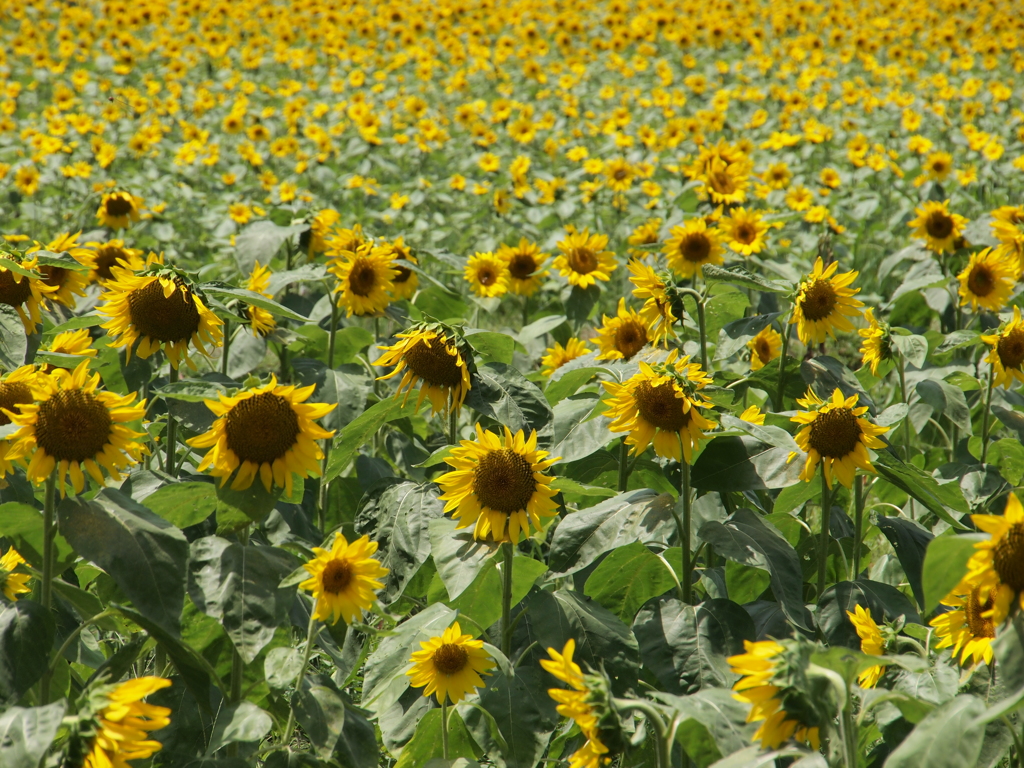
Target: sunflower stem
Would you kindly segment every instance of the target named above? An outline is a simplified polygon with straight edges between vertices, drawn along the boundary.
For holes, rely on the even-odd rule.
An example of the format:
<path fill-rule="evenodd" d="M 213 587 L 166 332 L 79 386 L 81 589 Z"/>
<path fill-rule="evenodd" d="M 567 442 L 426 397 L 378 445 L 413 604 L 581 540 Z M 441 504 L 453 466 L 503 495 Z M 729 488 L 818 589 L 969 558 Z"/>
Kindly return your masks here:
<path fill-rule="evenodd" d="M 824 591 L 826 579 L 828 553 L 830 540 L 830 518 L 831 506 L 830 493 L 823 463 L 821 474 L 821 531 L 819 545 L 819 554 L 816 598 L 819 602 Z"/>
<path fill-rule="evenodd" d="M 304 680 L 311 655 L 314 642 L 318 633 L 316 621 L 314 617 L 316 611 L 315 604 L 309 608 L 311 612 L 307 632 L 307 637 L 301 666 L 295 684 L 295 692 L 289 704 L 289 717 L 283 733 L 283 740 L 280 747 L 287 748 L 292 739 L 292 734 L 295 724 L 295 710 L 294 699 L 301 693 Z"/>
<path fill-rule="evenodd" d="M 780 412 L 784 410 L 785 365 L 787 359 L 791 328 L 788 317 L 782 324 L 783 329 L 782 340 L 782 347 L 779 359 L 779 370 L 775 401 L 775 411 Z"/>
<path fill-rule="evenodd" d="M 994 373 L 991 369 L 989 373 L 985 407 L 982 416 L 982 426 L 980 456 L 980 462 L 984 465 L 986 461 L 988 448 L 990 423 L 990 412 L 994 381 Z"/>
<path fill-rule="evenodd" d="M 165 471 L 173 477 L 176 477 L 176 472 L 175 461 L 177 429 L 176 421 L 171 413 L 170 405 L 168 402 L 167 425 L 166 458 Z M 169 383 L 172 384 L 179 382 L 179 370 L 171 365 L 169 376 Z"/>
<path fill-rule="evenodd" d="M 700 340 L 701 360 L 701 366 L 704 371 L 708 371 L 708 364 L 705 317 L 704 306 L 704 298 L 699 291 L 690 288 L 681 288 L 677 291 L 683 295 L 689 295 L 694 300 L 696 307 Z"/>
<path fill-rule="evenodd" d="M 232 338 L 232 326 L 229 320 L 224 322 L 224 343 L 222 349 L 222 355 L 220 367 L 222 375 L 227 375 L 228 365 L 228 359 Z"/>
<path fill-rule="evenodd" d="M 442 753 L 444 761 L 449 759 L 449 745 L 448 722 L 448 698 L 446 694 L 441 706 L 442 728 L 441 727 L 442 739 Z"/>
<path fill-rule="evenodd" d="M 453 391 L 449 391 L 448 398 L 447 430 L 448 444 L 453 446 L 458 444 L 458 412 L 455 406 Z"/>
<path fill-rule="evenodd" d="M 43 555 L 41 590 L 40 596 L 43 607 L 48 612 L 52 611 L 52 582 L 54 574 L 54 544 L 55 531 L 54 518 L 56 495 L 57 469 L 55 467 L 46 480 L 44 502 Z M 49 690 L 53 670 L 52 665 L 43 674 L 40 684 L 40 699 L 42 704 L 49 704 Z"/>
<path fill-rule="evenodd" d="M 853 552 L 853 571 L 851 576 L 851 580 L 856 580 L 860 572 L 860 563 L 863 534 L 862 528 L 864 505 L 863 480 L 863 476 L 856 476 L 854 480 L 854 498 L 855 520 L 855 530 Z"/>
<path fill-rule="evenodd" d="M 335 353 L 337 328 L 339 316 L 339 309 L 336 301 L 331 296 L 331 316 L 329 338 L 327 356 L 327 368 L 333 370 Z"/>
<path fill-rule="evenodd" d="M 905 376 L 905 358 L 902 353 L 898 355 L 898 373 L 900 385 L 902 402 L 909 407 Z M 904 460 L 909 461 L 911 437 L 910 425 L 910 421 L 909 417 L 905 417 L 903 422 L 904 432 Z"/>
<path fill-rule="evenodd" d="M 690 484 L 690 465 L 686 462 L 680 435 L 680 499 L 682 503 L 682 519 L 679 518 L 678 514 L 674 515 L 679 534 L 682 552 L 682 564 L 681 585 L 684 604 L 692 604 L 692 573 L 691 550 L 691 520 L 692 514 Z"/>
<path fill-rule="evenodd" d="M 658 768 L 671 768 L 671 755 L 673 743 L 675 736 L 675 728 L 668 725 L 663 718 L 662 713 L 647 701 L 635 699 L 613 699 L 611 703 L 614 708 L 624 713 L 634 711 L 641 712 L 650 723 L 657 736 L 657 762 Z M 684 763 L 689 759 L 684 751 Z"/>
<path fill-rule="evenodd" d="M 512 564 L 514 552 L 512 543 L 505 542 L 501 544 L 503 561 L 502 598 L 501 646 L 503 654 L 508 658 L 510 657 L 512 636 L 511 614 L 512 580 Z"/>
<path fill-rule="evenodd" d="M 619 456 L 618 479 L 618 484 L 617 488 L 620 493 L 625 492 L 627 489 L 630 466 L 628 462 L 628 449 L 625 436 L 620 441 Z"/>

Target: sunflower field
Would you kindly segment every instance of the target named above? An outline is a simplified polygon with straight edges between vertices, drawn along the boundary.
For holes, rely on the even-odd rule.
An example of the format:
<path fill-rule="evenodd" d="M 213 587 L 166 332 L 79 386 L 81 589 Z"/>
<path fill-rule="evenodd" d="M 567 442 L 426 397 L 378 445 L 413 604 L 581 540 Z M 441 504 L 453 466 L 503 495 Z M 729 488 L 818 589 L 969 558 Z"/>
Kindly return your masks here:
<path fill-rule="evenodd" d="M 1024 17 L 1019 0 L 721 0 L 261 0 L 0 0 L 0 743 L 0 768 L 592 768 L 1024 768 L 1024 235 Z"/>

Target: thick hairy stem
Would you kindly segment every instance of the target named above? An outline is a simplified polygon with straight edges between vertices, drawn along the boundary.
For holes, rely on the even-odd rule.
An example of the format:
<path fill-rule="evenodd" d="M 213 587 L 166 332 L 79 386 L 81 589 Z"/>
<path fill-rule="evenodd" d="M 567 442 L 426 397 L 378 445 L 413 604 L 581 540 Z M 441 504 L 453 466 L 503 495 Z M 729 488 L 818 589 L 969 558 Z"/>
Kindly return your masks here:
<path fill-rule="evenodd" d="M 828 554 L 830 541 L 830 517 L 831 507 L 830 492 L 825 474 L 824 463 L 821 472 L 821 532 L 820 536 L 818 570 L 816 598 L 819 602 L 824 591 L 826 579 Z"/>
<path fill-rule="evenodd" d="M 513 556 L 513 544 L 506 542 L 501 545 L 503 561 L 501 642 L 503 654 L 508 658 L 510 657 L 512 636 L 511 611 L 512 578 Z"/>
<path fill-rule="evenodd" d="M 166 472 L 172 476 L 176 476 L 176 471 L 175 458 L 176 452 L 177 426 L 176 421 L 171 414 L 171 410 L 170 403 L 168 402 L 166 446 Z M 179 381 L 179 371 L 172 366 L 170 370 L 169 379 L 170 385 Z"/>
<path fill-rule="evenodd" d="M 52 610 L 52 583 L 54 576 L 54 541 L 56 530 L 54 520 L 56 496 L 57 468 L 55 468 L 46 480 L 44 504 L 43 553 L 41 593 L 41 601 L 43 606 L 48 612 Z M 50 684 L 56 659 L 43 675 L 40 684 L 40 697 L 42 705 L 48 703 Z"/>

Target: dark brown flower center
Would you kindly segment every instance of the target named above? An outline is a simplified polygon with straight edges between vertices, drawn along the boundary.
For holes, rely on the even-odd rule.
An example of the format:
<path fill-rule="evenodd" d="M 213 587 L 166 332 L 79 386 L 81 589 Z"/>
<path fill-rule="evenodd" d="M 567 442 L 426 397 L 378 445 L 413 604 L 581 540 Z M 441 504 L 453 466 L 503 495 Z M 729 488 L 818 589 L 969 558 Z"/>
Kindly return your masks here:
<path fill-rule="evenodd" d="M 526 280 L 530 278 L 536 270 L 537 266 L 536 262 L 532 255 L 525 253 L 517 253 L 511 259 L 508 266 L 511 276 L 516 279 L 521 280 Z"/>
<path fill-rule="evenodd" d="M 997 352 L 1001 363 L 1005 368 L 1019 370 L 1024 362 L 1024 327 L 1015 327 L 1012 331 L 1000 336 L 997 345 Z"/>
<path fill-rule="evenodd" d="M 859 441 L 862 433 L 856 417 L 851 408 L 839 407 L 817 415 L 810 427 L 809 445 L 823 457 L 842 458 L 853 452 Z"/>
<path fill-rule="evenodd" d="M 719 171 L 709 174 L 708 179 L 708 183 L 714 191 L 720 194 L 731 194 L 736 191 L 736 185 L 731 175 L 726 172 Z"/>
<path fill-rule="evenodd" d="M 1014 523 L 1006 532 L 993 549 L 994 568 L 1001 581 L 1009 586 L 1016 592 L 1024 592 L 1024 523 Z"/>
<path fill-rule="evenodd" d="M 133 204 L 131 200 L 118 195 L 108 199 L 106 205 L 106 210 L 109 215 L 113 217 L 120 217 L 125 216 L 131 213 L 133 209 Z"/>
<path fill-rule="evenodd" d="M 968 276 L 967 285 L 968 289 L 975 295 L 980 297 L 984 297 L 988 295 L 995 289 L 996 279 L 990 268 L 986 264 L 979 263 L 974 266 Z"/>
<path fill-rule="evenodd" d="M 617 168 L 613 173 L 614 180 L 621 181 L 627 178 L 629 174 L 628 170 L 621 168 Z"/>
<path fill-rule="evenodd" d="M 496 283 L 498 278 L 496 271 L 491 266 L 485 266 L 478 268 L 476 277 L 478 281 L 482 286 L 487 287 Z"/>
<path fill-rule="evenodd" d="M 932 237 L 939 240 L 944 239 L 950 236 L 954 229 L 954 221 L 951 216 L 941 211 L 934 211 L 928 217 L 925 222 L 925 228 L 928 234 Z"/>
<path fill-rule="evenodd" d="M 766 364 L 772 360 L 772 353 L 771 346 L 768 340 L 764 338 L 760 338 L 756 341 L 754 350 L 762 364 Z"/>
<path fill-rule="evenodd" d="M 113 266 L 127 267 L 129 258 L 127 253 L 123 249 L 116 246 L 104 246 L 97 251 L 95 259 L 95 270 L 97 277 L 101 280 L 112 280 L 114 276 L 111 271 Z"/>
<path fill-rule="evenodd" d="M 165 297 L 160 280 L 155 280 L 149 284 L 130 293 L 128 297 L 129 314 L 132 324 L 141 335 L 163 342 L 173 343 L 188 340 L 200 329 L 200 317 L 192 293 L 181 282 L 177 282 L 177 289 L 169 297 Z"/>
<path fill-rule="evenodd" d="M 397 273 L 393 279 L 393 283 L 400 284 L 407 282 L 413 273 L 409 268 L 400 265 L 399 262 L 405 258 L 401 257 L 396 260 L 393 266 Z"/>
<path fill-rule="evenodd" d="M 756 240 L 756 229 L 750 225 L 745 223 L 739 225 L 734 232 L 734 237 L 737 241 L 748 245 L 752 243 Z"/>
<path fill-rule="evenodd" d="M 68 279 L 70 275 L 69 270 L 63 268 L 46 265 L 39 267 L 39 271 L 44 275 L 43 281 L 46 285 L 58 288 L 62 287 Z"/>
<path fill-rule="evenodd" d="M 296 443 L 300 430 L 297 414 L 285 398 L 271 392 L 265 392 L 237 402 L 226 415 L 225 432 L 228 446 L 242 462 L 249 461 L 257 464 L 270 463 L 282 458 Z"/>
<path fill-rule="evenodd" d="M 439 338 L 430 339 L 429 345 L 423 338 L 417 340 L 405 350 L 402 359 L 413 373 L 431 385 L 443 387 L 456 387 L 462 380 L 462 372 L 458 364 L 458 352 L 455 357 L 447 351 L 445 341 Z"/>
<path fill-rule="evenodd" d="M 571 250 L 568 259 L 569 265 L 573 271 L 583 274 L 588 274 L 597 268 L 598 262 L 596 254 L 589 247 L 579 247 Z"/>
<path fill-rule="evenodd" d="M 633 394 L 639 416 L 653 426 L 666 431 L 680 431 L 692 420 L 692 410 L 683 413 L 684 400 L 676 396 L 676 390 L 671 382 L 666 381 L 653 386 L 646 380 L 640 382 L 636 387 Z"/>
<path fill-rule="evenodd" d="M 109 443 L 112 421 L 108 408 L 92 394 L 81 390 L 61 390 L 40 404 L 35 429 L 37 445 L 48 455 L 59 461 L 80 462 L 98 457 Z"/>
<path fill-rule="evenodd" d="M 31 287 L 30 278 L 22 275 L 17 275 L 9 270 L 1 270 L 0 275 L 0 303 L 17 308 L 26 302 L 31 295 Z"/>
<path fill-rule="evenodd" d="M 373 265 L 359 258 L 349 273 L 349 282 L 351 291 L 358 296 L 368 296 L 377 285 L 377 275 Z"/>
<path fill-rule="evenodd" d="M 709 238 L 703 233 L 694 233 L 687 236 L 680 245 L 680 252 L 686 260 L 695 263 L 700 263 L 705 261 L 709 258 L 712 248 L 712 244 Z"/>
<path fill-rule="evenodd" d="M 965 621 L 969 630 L 974 637 L 989 638 L 995 638 L 995 630 L 994 623 L 991 618 L 986 618 L 982 614 L 993 607 L 993 601 L 991 593 L 983 603 L 979 600 L 979 588 L 974 588 L 964 604 Z"/>
<path fill-rule="evenodd" d="M 352 580 L 353 573 L 347 560 L 335 559 L 327 563 L 322 573 L 322 578 L 323 588 L 325 592 L 336 595 L 344 591 L 348 586 Z"/>
<path fill-rule="evenodd" d="M 16 382 L 10 383 L 4 382 L 0 382 L 0 409 L 7 409 L 15 413 L 19 412 L 16 405 L 34 402 L 30 387 L 26 384 L 22 382 Z M 0 410 L 0 426 L 10 424 L 11 420 Z"/>
<path fill-rule="evenodd" d="M 838 295 L 835 289 L 829 281 L 824 279 L 815 279 L 806 289 L 800 303 L 801 309 L 806 319 L 810 321 L 818 321 L 829 317 L 833 312 L 838 301 Z"/>
<path fill-rule="evenodd" d="M 481 505 L 495 511 L 507 514 L 525 510 L 536 489 L 532 466 L 522 455 L 510 449 L 505 448 L 490 451 L 479 460 L 474 471 L 473 489 Z"/>
<path fill-rule="evenodd" d="M 467 650 L 461 645 L 446 643 L 440 646 L 434 653 L 433 658 L 434 667 L 438 673 L 448 676 L 456 674 L 462 671 L 468 663 L 469 655 Z"/>
<path fill-rule="evenodd" d="M 615 347 L 628 361 L 639 352 L 648 341 L 646 330 L 643 325 L 633 320 L 626 320 L 617 328 L 615 335 Z"/>

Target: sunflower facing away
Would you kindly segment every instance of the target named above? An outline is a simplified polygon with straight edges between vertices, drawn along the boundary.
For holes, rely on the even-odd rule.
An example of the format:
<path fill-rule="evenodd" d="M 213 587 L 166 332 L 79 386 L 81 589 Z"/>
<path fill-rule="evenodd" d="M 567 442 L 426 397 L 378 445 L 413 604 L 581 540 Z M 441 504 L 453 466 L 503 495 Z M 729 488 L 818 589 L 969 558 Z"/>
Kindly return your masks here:
<path fill-rule="evenodd" d="M 549 377 L 558 369 L 570 361 L 587 354 L 591 351 L 585 341 L 574 337 L 569 339 L 564 348 L 560 343 L 556 343 L 545 351 L 545 355 L 541 358 L 542 374 Z"/>
<path fill-rule="evenodd" d="M 1008 617 L 1011 607 L 1015 601 L 1024 609 L 1024 508 L 1015 493 L 1010 493 L 1003 515 L 974 514 L 970 517 L 979 530 L 990 535 L 989 539 L 974 544 L 976 551 L 968 562 L 968 574 L 962 581 L 963 592 L 970 588 L 978 588 L 977 597 L 979 604 L 991 603 L 991 606 L 981 611 L 981 617 L 990 619 L 997 627 Z"/>
<path fill-rule="evenodd" d="M 918 217 L 908 222 L 908 226 L 914 228 L 913 235 L 926 241 L 926 247 L 938 253 L 955 250 L 955 242 L 962 234 L 963 227 L 967 224 L 967 219 L 957 214 L 950 213 L 948 209 L 949 200 L 941 202 L 935 201 L 927 201 L 920 207 L 914 210 Z"/>
<path fill-rule="evenodd" d="M 36 377 L 33 387 L 34 402 L 20 404 L 20 413 L 7 412 L 7 417 L 22 428 L 10 436 L 12 457 L 28 457 L 27 478 L 37 483 L 43 483 L 56 468 L 61 495 L 65 495 L 65 479 L 69 473 L 75 493 L 81 493 L 85 485 L 84 469 L 101 487 L 105 483 L 101 467 L 117 482 L 121 479 L 120 471 L 138 462 L 146 448 L 134 439 L 143 436 L 124 425 L 144 418 L 146 402 L 134 403 L 136 393 L 123 396 L 98 389 L 100 373 L 90 374 L 87 358 L 71 373 L 61 369 Z"/>
<path fill-rule="evenodd" d="M 560 714 L 573 720 L 587 740 L 584 745 L 569 758 L 570 768 L 594 768 L 609 761 L 606 756 L 608 749 L 601 741 L 598 729 L 598 719 L 589 702 L 590 694 L 580 666 L 573 661 L 576 641 L 571 637 L 566 643 L 561 653 L 550 647 L 546 649 L 551 659 L 541 659 L 540 663 L 543 669 L 571 688 L 548 688 L 548 694 L 557 704 L 556 710 Z"/>
<path fill-rule="evenodd" d="M 597 331 L 598 335 L 597 342 L 600 352 L 596 359 L 603 360 L 613 360 L 620 359 L 629 361 L 647 345 L 650 340 L 645 323 L 635 310 L 626 307 L 625 299 L 620 298 L 616 317 L 603 316 L 603 324 Z"/>
<path fill-rule="evenodd" d="M 391 572 L 371 556 L 378 550 L 378 544 L 365 536 L 351 543 L 340 533 L 336 533 L 330 549 L 313 547 L 314 559 L 302 566 L 310 573 L 310 578 L 300 583 L 299 588 L 311 592 L 315 602 L 313 619 L 335 624 L 342 619 L 348 624 L 360 619 L 362 611 L 371 609 L 376 598 L 375 592 L 385 585 L 379 580 Z"/>
<path fill-rule="evenodd" d="M 0 559 L 0 592 L 10 601 L 16 601 L 19 594 L 26 594 L 32 591 L 27 585 L 32 576 L 27 573 L 14 573 L 15 569 L 26 562 L 13 547 L 7 550 Z"/>
<path fill-rule="evenodd" d="M 411 687 L 424 687 L 423 696 L 435 694 L 439 704 L 444 704 L 446 699 L 453 705 L 465 698 L 467 694 L 485 685 L 481 675 L 489 675 L 495 664 L 483 646 L 483 640 L 475 640 L 470 634 L 463 634 L 457 620 L 440 635 L 420 643 L 421 650 L 412 653 L 410 660 L 414 666 L 405 673 L 411 678 Z"/>
<path fill-rule="evenodd" d="M 221 478 L 221 487 L 237 469 L 231 487 L 234 491 L 248 489 L 258 474 L 266 490 L 270 492 L 273 484 L 291 494 L 294 474 L 304 478 L 320 476 L 323 453 L 315 440 L 330 438 L 334 435 L 313 422 L 331 412 L 337 404 L 305 403 L 315 389 L 314 385 L 301 388 L 279 385 L 273 375 L 268 384 L 241 392 L 233 396 L 219 395 L 219 401 L 205 400 L 205 404 L 217 417 L 209 431 L 186 441 L 189 445 L 198 448 L 210 448 L 197 469 L 201 472 L 209 469 L 212 476 Z"/>
<path fill-rule="evenodd" d="M 522 237 L 518 245 L 502 245 L 497 252 L 497 256 L 506 262 L 509 278 L 509 290 L 513 293 L 525 296 L 531 296 L 539 289 L 549 271 L 541 269 L 548 257 L 548 253 L 542 253 L 538 245 Z"/>
<path fill-rule="evenodd" d="M 853 271 L 837 274 L 838 262 L 832 262 L 826 268 L 819 256 L 811 272 L 800 285 L 789 323 L 797 323 L 798 338 L 806 345 L 823 343 L 829 335 L 834 338 L 836 330 L 851 331 L 855 328 L 849 318 L 859 317 L 864 303 L 852 297 L 861 289 L 849 287 L 860 273 Z"/>
<path fill-rule="evenodd" d="M 404 372 L 397 389 L 396 396 L 405 391 L 405 402 L 418 382 L 422 382 L 417 403 L 417 410 L 425 397 L 430 399 L 433 415 L 445 411 L 450 396 L 456 410 L 460 409 L 471 386 L 468 364 L 471 360 L 456 339 L 431 329 L 413 327 L 408 332 L 397 334 L 399 341 L 390 347 L 377 347 L 385 352 L 373 363 L 378 366 L 396 366 L 394 371 L 378 378 L 383 381 Z"/>
<path fill-rule="evenodd" d="M 984 335 L 980 338 L 992 348 L 985 360 L 991 365 L 994 385 L 1010 388 L 1015 381 L 1024 383 L 1024 325 L 1019 307 L 1015 306 L 1012 319 L 994 334 Z"/>
<path fill-rule="evenodd" d="M 171 709 L 144 703 L 143 699 L 161 689 L 171 686 L 171 681 L 160 677 L 150 676 L 133 679 L 110 688 L 104 695 L 102 701 L 106 704 L 96 713 L 95 736 L 82 768 L 127 768 L 128 761 L 145 759 L 162 749 L 162 743 L 148 738 L 151 731 L 158 731 L 170 725 Z"/>
<path fill-rule="evenodd" d="M 139 342 L 136 354 L 144 360 L 161 349 L 176 370 L 182 359 L 194 370 L 195 366 L 189 355 L 189 343 L 208 356 L 205 344 L 220 346 L 223 340 L 222 321 L 210 310 L 188 280 L 170 271 L 139 275 L 114 267 L 116 279 L 108 284 L 99 313 L 110 319 L 102 325 L 119 346 L 124 346 L 129 360 L 135 343 Z"/>
<path fill-rule="evenodd" d="M 790 421 L 805 425 L 795 437 L 797 444 L 808 455 L 800 478 L 808 483 L 813 479 L 817 465 L 821 462 L 828 487 L 832 489 L 835 476 L 846 489 L 851 488 L 857 467 L 869 472 L 874 472 L 867 449 L 882 449 L 886 444 L 877 437 L 887 432 L 888 428 L 872 424 L 862 417 L 868 410 L 867 406 L 857 407 L 859 396 L 855 394 L 846 399 L 837 387 L 830 401 L 824 403 L 809 389 L 804 398 L 796 400 L 800 405 L 814 410 L 798 412 Z"/>
<path fill-rule="evenodd" d="M 254 335 L 265 337 L 272 333 L 276 327 L 276 320 L 271 312 L 253 305 L 246 308 L 246 313 L 250 321 L 250 327 Z M 263 266 L 256 260 L 249 278 L 245 285 L 245 288 L 268 298 L 272 298 L 268 291 L 271 274 L 269 267 Z"/>
<path fill-rule="evenodd" d="M 559 242 L 558 247 L 561 252 L 554 260 L 553 266 L 571 285 L 583 288 L 595 285 L 597 281 L 609 281 L 611 272 L 617 267 L 613 251 L 606 250 L 609 236 L 598 234 L 590 235 L 588 230 L 584 228 L 583 232 L 572 231 L 568 232 L 566 239 Z"/>
<path fill-rule="evenodd" d="M 993 595 L 989 594 L 982 599 L 982 587 L 967 585 L 965 594 L 959 594 L 965 590 L 958 588 L 939 602 L 953 609 L 938 615 L 928 623 L 934 627 L 939 640 L 934 647 L 938 650 L 949 646 L 953 655 L 961 666 L 974 665 L 983 662 L 990 664 L 993 658 L 992 642 L 996 633 L 996 626 L 991 616 L 986 616 L 994 607 Z"/>
<path fill-rule="evenodd" d="M 723 252 L 720 242 L 720 232 L 714 228 L 708 228 L 703 218 L 696 218 L 688 221 L 681 226 L 673 226 L 670 231 L 671 236 L 665 243 L 662 250 L 666 254 L 669 267 L 682 278 L 691 278 L 698 274 L 702 274 L 702 267 L 706 264 L 719 265 L 723 263 Z"/>
<path fill-rule="evenodd" d="M 352 251 L 338 251 L 333 248 L 327 252 L 333 257 L 328 270 L 338 279 L 334 291 L 338 296 L 338 306 L 345 308 L 347 316 L 372 316 L 380 314 L 390 304 L 397 270 L 393 267 L 393 259 L 391 250 L 364 243 Z"/>
<path fill-rule="evenodd" d="M 847 611 L 847 615 L 854 627 L 861 641 L 861 651 L 866 654 L 879 656 L 884 655 L 884 641 L 879 627 L 872 618 L 870 610 L 857 605 L 853 612 Z M 885 671 L 885 667 L 881 665 L 875 665 L 861 672 L 858 676 L 858 684 L 865 689 L 875 687 Z"/>
<path fill-rule="evenodd" d="M 646 328 L 652 344 L 656 345 L 662 340 L 666 340 L 675 333 L 673 327 L 677 319 L 673 312 L 670 300 L 666 291 L 666 284 L 650 266 L 634 259 L 630 261 L 628 268 L 631 274 L 630 280 L 635 287 L 632 292 L 635 297 L 646 300 L 638 313 Z"/>
<path fill-rule="evenodd" d="M 960 306 L 970 305 L 973 311 L 978 311 L 979 307 L 997 312 L 1008 303 L 1019 272 L 1016 261 L 997 250 L 987 248 L 981 251 L 971 254 L 968 265 L 958 274 Z"/>
<path fill-rule="evenodd" d="M 783 342 L 782 336 L 769 325 L 758 332 L 746 345 L 751 351 L 751 371 L 758 371 L 771 361 L 780 356 Z"/>
<path fill-rule="evenodd" d="M 537 450 L 537 434 L 534 430 L 527 439 L 522 430 L 513 435 L 506 426 L 501 437 L 476 424 L 477 440 L 463 440 L 445 460 L 453 469 L 436 480 L 443 492 L 439 499 L 446 502 L 444 512 L 454 511 L 453 518 L 458 521 L 457 529 L 472 526 L 474 538 L 484 540 L 490 537 L 496 542 L 518 543 L 523 535 L 529 535 L 531 525 L 539 531 L 543 525 L 542 518 L 555 516 L 557 507 L 552 498 L 558 493 L 550 485 L 552 478 L 542 473 L 559 459 L 549 457 L 548 451 Z"/>
<path fill-rule="evenodd" d="M 490 252 L 478 252 L 468 259 L 464 272 L 464 276 L 474 294 L 481 298 L 493 298 L 503 296 L 509 289 L 509 275 L 507 264 L 504 259 Z"/>
<path fill-rule="evenodd" d="M 50 265 L 42 265 L 37 268 L 44 278 L 44 282 L 55 289 L 49 296 L 55 302 L 71 308 L 75 306 L 77 296 L 85 296 L 85 289 L 89 281 L 87 269 L 80 270 Z M 75 234 L 65 233 L 44 245 L 38 244 L 26 253 L 44 250 L 59 254 L 67 252 L 76 261 L 86 267 L 92 260 L 92 253 L 90 249 L 78 243 L 80 232 Z"/>
<path fill-rule="evenodd" d="M 748 211 L 741 206 L 732 210 L 730 216 L 723 218 L 720 223 L 721 229 L 725 236 L 728 246 L 734 251 L 744 256 L 760 253 L 766 245 L 765 236 L 768 230 L 768 225 L 764 223 L 755 211 Z"/>
<path fill-rule="evenodd" d="M 128 228 L 132 223 L 137 223 L 140 219 L 140 209 L 142 205 L 142 198 L 136 197 L 125 191 L 117 191 L 103 194 L 97 213 L 97 217 L 101 225 L 115 230 Z"/>
<path fill-rule="evenodd" d="M 611 396 L 604 415 L 612 420 L 609 429 L 613 432 L 629 432 L 626 441 L 635 455 L 642 454 L 653 441 L 655 451 L 658 456 L 691 463 L 693 453 L 702 439 L 708 439 L 703 430 L 713 429 L 716 425 L 700 415 L 699 408 L 710 407 L 710 403 L 699 395 L 698 390 L 711 383 L 711 378 L 696 364 L 689 363 L 689 357 L 676 358 L 677 352 L 673 349 L 665 364 L 660 365 L 657 371 L 645 362 L 641 362 L 639 372 L 621 384 L 610 382 L 602 383 Z"/>
<path fill-rule="evenodd" d="M 33 334 L 41 322 L 40 307 L 45 308 L 47 299 L 52 297 L 58 289 L 47 284 L 44 278 L 24 275 L 0 266 L 0 305 L 6 305 L 17 311 L 27 334 Z M 34 257 L 24 256 L 0 250 L 0 256 L 13 261 L 26 270 L 36 270 L 39 264 Z"/>
<path fill-rule="evenodd" d="M 864 340 L 859 350 L 862 355 L 862 363 L 869 366 L 872 374 L 877 376 L 879 365 L 884 361 L 892 358 L 892 353 L 889 326 L 876 320 L 873 313 L 873 308 L 868 307 L 865 311 L 865 318 L 869 324 L 868 328 L 858 329 L 858 333 Z"/>

